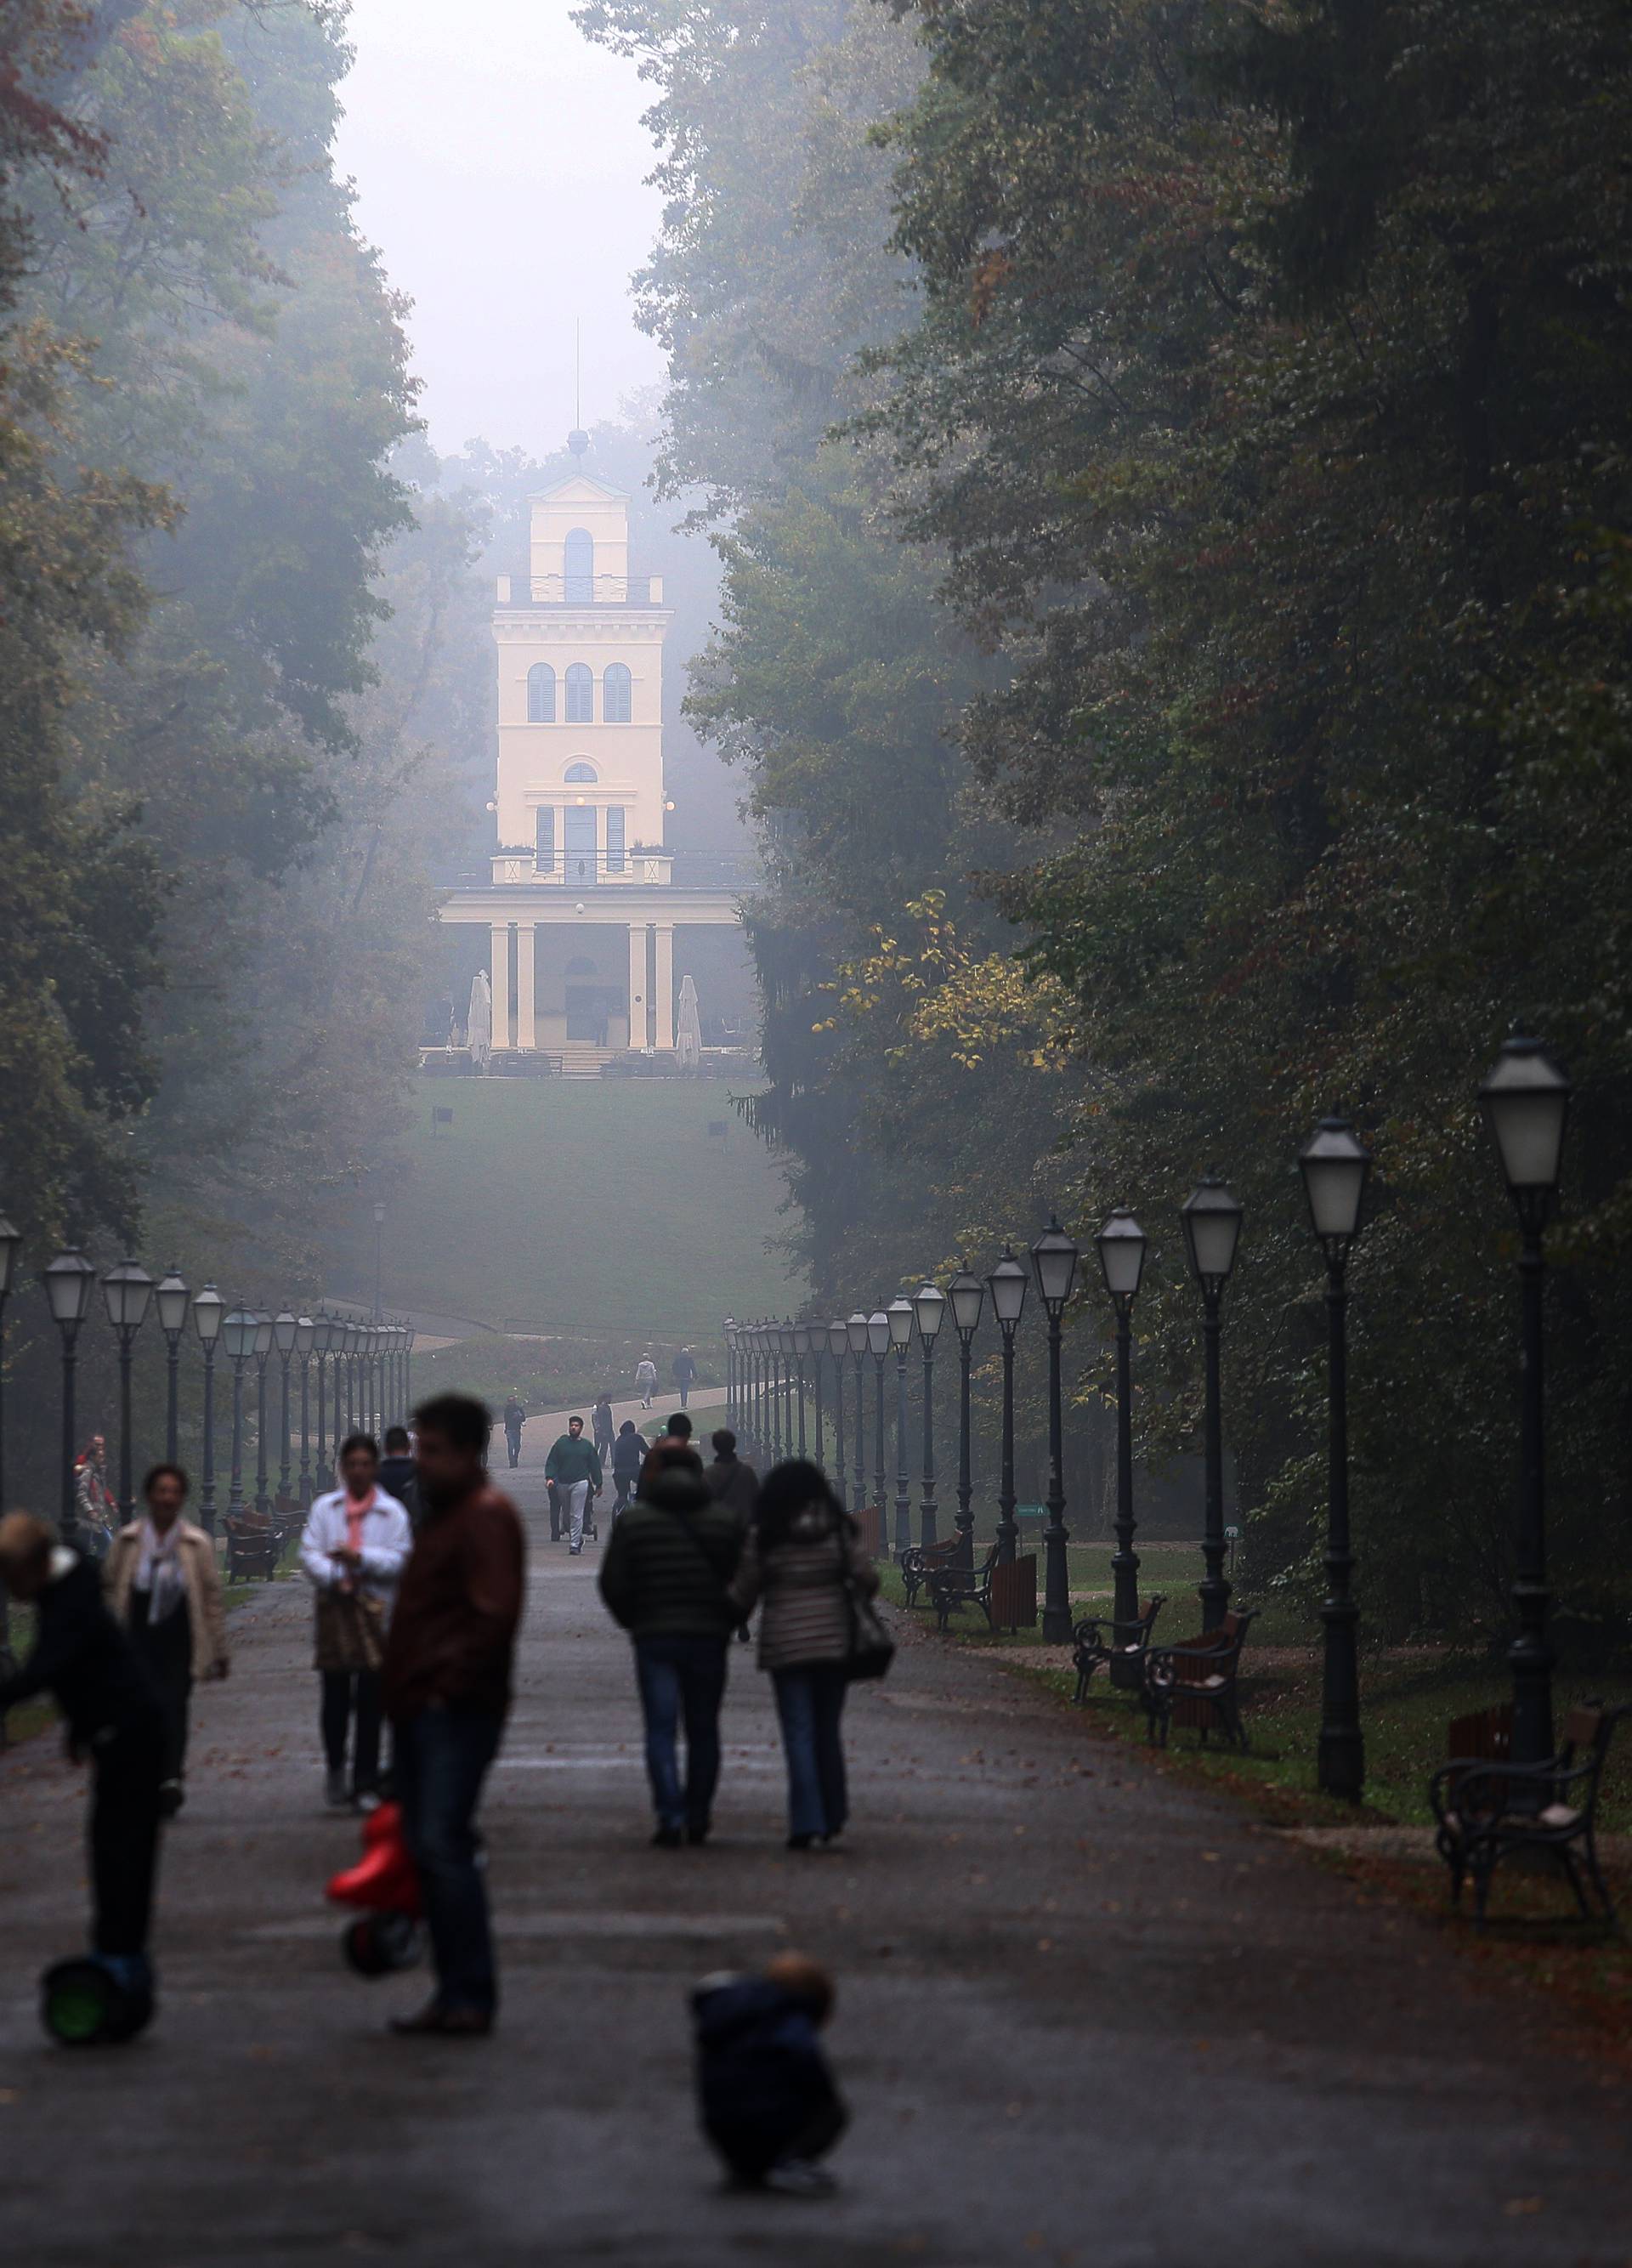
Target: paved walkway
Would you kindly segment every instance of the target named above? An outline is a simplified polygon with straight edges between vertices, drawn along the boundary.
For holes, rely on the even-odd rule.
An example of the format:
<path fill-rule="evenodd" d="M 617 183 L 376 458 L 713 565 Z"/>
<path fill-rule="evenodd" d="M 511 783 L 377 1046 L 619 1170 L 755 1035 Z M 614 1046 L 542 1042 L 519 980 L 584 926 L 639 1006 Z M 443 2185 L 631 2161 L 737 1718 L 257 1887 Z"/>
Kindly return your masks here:
<path fill-rule="evenodd" d="M 1447 1962 L 1410 1914 L 1372 1903 L 1217 1800 L 1155 1777 L 1025 1683 L 915 1629 L 887 1686 L 857 1691 L 850 1715 L 857 1815 L 843 1852 L 793 1859 L 782 1847 L 780 1764 L 761 1679 L 736 1657 L 717 1844 L 697 1852 L 652 1851 L 626 1650 L 600 1614 L 592 1550 L 577 1562 L 540 1540 L 540 1481 L 523 1470 L 535 1557 L 518 1706 L 488 1811 L 506 1995 L 502 2031 L 487 2045 L 392 2041 L 383 2017 L 418 1998 L 420 1977 L 367 1985 L 343 1971 L 320 1884 L 356 1847 L 356 1823 L 321 1812 L 306 1599 L 294 1583 L 272 1587 L 238 1620 L 233 1679 L 201 1697 L 190 1804 L 165 1852 L 159 2021 L 129 2051 L 77 2056 L 48 2047 L 35 2027 L 33 1977 L 81 1933 L 80 1783 L 40 1741 L 0 1764 L 0 2250 L 27 2268 L 141 2261 L 143 2268 L 224 2268 L 374 2257 L 429 2267 L 715 2268 L 737 2261 L 860 2268 L 916 2259 L 949 2268 L 1044 2262 L 1178 2268 L 1574 2264 L 1623 2268 L 1632 2250 L 1624 2094 L 1547 2043 L 1535 2002 Z M 842 1978 L 832 2047 L 854 2110 L 839 2198 L 821 2205 L 724 2195 L 691 2121 L 684 1992 L 697 1973 L 790 1944 L 812 1948 Z"/>

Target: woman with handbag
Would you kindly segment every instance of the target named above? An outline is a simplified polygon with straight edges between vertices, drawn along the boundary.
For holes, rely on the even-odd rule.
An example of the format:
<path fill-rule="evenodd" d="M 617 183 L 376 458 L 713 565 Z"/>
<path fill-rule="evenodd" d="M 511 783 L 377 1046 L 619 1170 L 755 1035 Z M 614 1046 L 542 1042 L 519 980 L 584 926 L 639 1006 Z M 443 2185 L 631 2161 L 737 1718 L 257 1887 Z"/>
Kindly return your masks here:
<path fill-rule="evenodd" d="M 320 1727 L 327 1765 L 326 1798 L 333 1808 L 370 1807 L 379 1797 L 382 1667 L 388 1613 L 413 1538 L 405 1506 L 378 1486 L 379 1449 L 371 1437 L 354 1433 L 342 1444 L 339 1462 L 344 1485 L 313 1500 L 303 1533 L 299 1557 L 315 1593 L 315 1664 L 321 1680 Z M 356 1719 L 350 1779 L 346 1773 L 348 1739 Z"/>
<path fill-rule="evenodd" d="M 789 1775 L 789 1849 L 801 1852 L 834 1840 L 843 1829 L 848 1812 L 841 1715 L 852 1676 L 881 1675 L 891 1645 L 869 1605 L 879 1581 L 856 1522 L 846 1513 L 818 1466 L 801 1459 L 774 1467 L 761 1485 L 755 1514 L 731 1587 L 732 1601 L 745 1617 L 760 1603 L 759 1663 L 772 1677 Z"/>

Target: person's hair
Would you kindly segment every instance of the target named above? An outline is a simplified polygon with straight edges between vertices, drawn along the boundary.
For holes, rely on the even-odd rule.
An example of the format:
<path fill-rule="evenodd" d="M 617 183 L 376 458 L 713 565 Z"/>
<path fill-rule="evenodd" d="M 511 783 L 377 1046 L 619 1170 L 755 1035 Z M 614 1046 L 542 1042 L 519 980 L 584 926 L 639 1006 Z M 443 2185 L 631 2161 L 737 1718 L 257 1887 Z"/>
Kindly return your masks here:
<path fill-rule="evenodd" d="M 700 1456 L 687 1443 L 665 1436 L 652 1445 L 643 1463 L 639 1485 L 643 1494 L 667 1473 L 676 1471 L 686 1472 L 701 1478 L 702 1469 Z"/>
<path fill-rule="evenodd" d="M 342 1443 L 338 1454 L 338 1461 L 342 1466 L 347 1456 L 355 1449 L 365 1450 L 377 1463 L 379 1459 L 379 1447 L 374 1437 L 358 1431 L 349 1435 Z"/>
<path fill-rule="evenodd" d="M 845 1519 L 844 1510 L 820 1468 L 807 1459 L 791 1459 L 775 1466 L 763 1479 L 754 1515 L 761 1551 L 769 1551 L 786 1541 L 795 1518 L 814 1504 L 827 1506 L 837 1521 Z"/>
<path fill-rule="evenodd" d="M 569 1427 L 574 1425 L 579 1425 L 580 1429 L 584 1422 L 581 1415 L 575 1413 L 569 1418 Z"/>
<path fill-rule="evenodd" d="M 144 1498 L 150 1496 L 156 1483 L 163 1476 L 171 1476 L 179 1483 L 183 1498 L 187 1497 L 190 1490 L 190 1484 L 186 1471 L 177 1463 L 163 1461 L 154 1464 L 146 1471 L 142 1483 L 142 1493 Z"/>
<path fill-rule="evenodd" d="M 50 1525 L 31 1513 L 18 1509 L 0 1518 L 0 1576 L 9 1579 L 35 1565 L 48 1561 L 56 1539 Z"/>
<path fill-rule="evenodd" d="M 833 2012 L 836 1990 L 830 1972 L 811 1956 L 790 1950 L 773 1956 L 765 1965 L 763 1977 L 806 2005 L 818 2026 L 825 2024 Z"/>
<path fill-rule="evenodd" d="M 410 1446 L 410 1439 L 408 1430 L 398 1424 L 388 1427 L 385 1436 L 385 1448 L 389 1453 L 407 1453 Z"/>
<path fill-rule="evenodd" d="M 625 1418 L 621 1423 L 620 1429 L 620 1435 L 638 1434 L 638 1429 L 633 1418 Z"/>
<path fill-rule="evenodd" d="M 422 1433 L 431 1430 L 442 1436 L 455 1448 L 480 1453 L 486 1448 L 491 1432 L 490 1415 L 483 1403 L 471 1396 L 449 1391 L 421 1403 L 414 1413 L 415 1427 Z"/>
<path fill-rule="evenodd" d="M 711 1436 L 711 1444 L 717 1455 L 723 1458 L 733 1454 L 737 1447 L 737 1436 L 731 1429 L 723 1427 L 714 1431 Z"/>
<path fill-rule="evenodd" d="M 685 1411 L 678 1411 L 672 1414 L 666 1421 L 666 1432 L 670 1437 L 683 1441 L 689 1441 L 694 1431 L 692 1421 Z"/>

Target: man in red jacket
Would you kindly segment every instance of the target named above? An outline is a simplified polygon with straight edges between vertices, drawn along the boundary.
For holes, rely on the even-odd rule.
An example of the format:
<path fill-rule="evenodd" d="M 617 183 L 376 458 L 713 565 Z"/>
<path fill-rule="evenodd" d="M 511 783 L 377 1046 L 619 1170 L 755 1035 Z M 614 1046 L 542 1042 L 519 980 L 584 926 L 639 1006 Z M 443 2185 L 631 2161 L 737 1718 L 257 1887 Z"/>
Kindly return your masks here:
<path fill-rule="evenodd" d="M 415 2016 L 394 2020 L 392 2029 L 408 2036 L 484 2036 L 491 2030 L 496 2005 L 496 1979 L 485 1887 L 474 1823 L 485 1775 L 497 1750 L 511 1697 L 512 1659 L 525 1592 L 525 1538 L 516 1507 L 489 1482 L 483 1461 L 491 1423 L 482 1403 L 452 1393 L 429 1401 L 415 1412 L 417 1475 L 423 1517 L 400 1588 L 386 1646 L 383 1675 L 385 1707 L 395 1728 L 395 1779 L 430 1934 L 437 1984 L 430 2001 Z"/>

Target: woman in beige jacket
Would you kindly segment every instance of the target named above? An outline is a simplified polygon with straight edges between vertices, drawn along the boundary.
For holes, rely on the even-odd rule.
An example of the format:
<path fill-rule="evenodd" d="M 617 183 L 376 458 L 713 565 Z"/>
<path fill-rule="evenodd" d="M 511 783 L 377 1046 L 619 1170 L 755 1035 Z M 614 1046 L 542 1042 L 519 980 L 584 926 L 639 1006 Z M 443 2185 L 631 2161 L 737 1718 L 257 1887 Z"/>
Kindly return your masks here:
<path fill-rule="evenodd" d="M 180 1517 L 189 1486 L 186 1474 L 177 1466 L 163 1462 L 152 1468 L 143 1480 L 144 1513 L 118 1531 L 107 1560 L 106 1578 L 109 1603 L 115 1618 L 127 1629 L 156 1689 L 165 1717 L 165 1752 L 161 1800 L 163 1816 L 173 1817 L 181 1808 L 191 1688 L 195 1678 L 224 1679 L 229 1668 L 222 1597 L 213 1542 L 206 1531 Z"/>
<path fill-rule="evenodd" d="M 774 1469 L 765 1478 L 731 1593 L 744 1617 L 761 1602 L 758 1664 L 772 1675 L 789 1778 L 789 1848 L 802 1851 L 834 1840 L 845 1825 L 848 1805 L 841 1727 L 853 1634 L 852 1596 L 871 1597 L 879 1580 L 856 1524 L 842 1509 L 818 1465 L 793 1459 Z"/>

